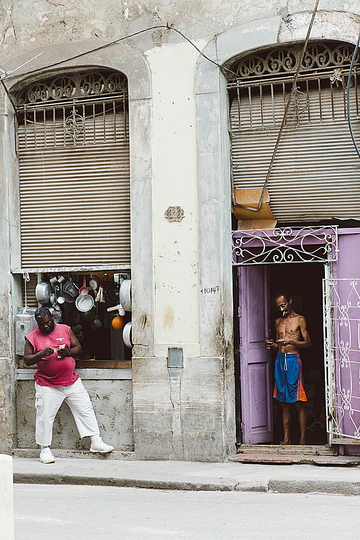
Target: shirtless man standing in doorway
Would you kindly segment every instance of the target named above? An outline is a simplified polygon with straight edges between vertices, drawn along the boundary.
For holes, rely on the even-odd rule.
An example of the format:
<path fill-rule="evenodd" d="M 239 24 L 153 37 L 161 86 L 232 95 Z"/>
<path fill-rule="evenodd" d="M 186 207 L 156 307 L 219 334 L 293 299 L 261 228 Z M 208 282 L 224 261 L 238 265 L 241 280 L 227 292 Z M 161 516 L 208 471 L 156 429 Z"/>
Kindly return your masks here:
<path fill-rule="evenodd" d="M 307 348 L 311 347 L 310 337 L 306 327 L 306 320 L 302 315 L 295 313 L 292 307 L 292 299 L 288 292 L 284 290 L 280 290 L 275 293 L 275 303 L 282 315 L 275 320 L 276 341 L 266 340 L 265 345 L 267 349 L 277 350 L 278 352 L 275 363 L 275 384 L 273 397 L 281 402 L 284 437 L 282 444 L 287 445 L 291 444 L 290 426 L 291 420 L 291 404 L 295 403 L 298 414 L 300 430 L 300 439 L 299 444 L 306 444 L 306 427 L 307 417 L 304 403 L 307 399 L 304 388 L 301 359 L 299 353 L 299 349 Z"/>

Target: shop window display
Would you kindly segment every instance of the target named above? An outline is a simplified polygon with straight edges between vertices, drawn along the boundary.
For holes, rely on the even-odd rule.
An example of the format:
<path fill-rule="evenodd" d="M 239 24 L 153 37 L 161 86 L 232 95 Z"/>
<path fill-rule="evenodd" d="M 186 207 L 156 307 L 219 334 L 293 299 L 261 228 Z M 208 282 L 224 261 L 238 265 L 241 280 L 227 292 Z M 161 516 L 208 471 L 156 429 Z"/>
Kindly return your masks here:
<path fill-rule="evenodd" d="M 82 357 L 78 359 L 78 366 L 83 367 L 90 367 L 96 363 L 103 362 L 110 362 L 112 367 L 122 367 L 113 363 L 131 361 L 131 348 L 125 345 L 123 337 L 124 328 L 131 320 L 131 316 L 130 305 L 126 305 L 124 310 L 120 303 L 120 288 L 124 281 L 130 279 L 130 273 L 107 272 L 109 273 L 67 274 L 42 274 L 41 283 L 37 285 L 36 293 L 37 299 L 41 305 L 46 305 L 52 310 L 55 321 L 70 326 L 82 345 L 83 352 Z M 130 282 L 126 281 L 123 288 L 129 288 Z"/>

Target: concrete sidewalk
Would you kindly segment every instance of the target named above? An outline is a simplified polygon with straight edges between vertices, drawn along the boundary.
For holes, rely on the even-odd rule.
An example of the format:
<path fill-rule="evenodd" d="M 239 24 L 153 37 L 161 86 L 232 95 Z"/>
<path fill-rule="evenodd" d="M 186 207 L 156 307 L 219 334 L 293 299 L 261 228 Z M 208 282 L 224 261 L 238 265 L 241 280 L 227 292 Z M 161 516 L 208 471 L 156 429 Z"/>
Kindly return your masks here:
<path fill-rule="evenodd" d="M 349 495 L 360 495 L 360 467 L 317 466 L 300 464 L 286 465 L 272 465 L 230 462 L 224 463 L 209 463 L 166 461 L 138 461 L 131 459 L 112 459 L 110 455 L 106 457 L 101 456 L 97 459 L 75 459 L 71 457 L 56 457 L 56 463 L 43 465 L 36 457 L 13 457 L 14 481 L 18 483 L 99 485 L 179 490 L 203 490 L 275 492 L 288 493 L 311 493 L 316 492 Z"/>

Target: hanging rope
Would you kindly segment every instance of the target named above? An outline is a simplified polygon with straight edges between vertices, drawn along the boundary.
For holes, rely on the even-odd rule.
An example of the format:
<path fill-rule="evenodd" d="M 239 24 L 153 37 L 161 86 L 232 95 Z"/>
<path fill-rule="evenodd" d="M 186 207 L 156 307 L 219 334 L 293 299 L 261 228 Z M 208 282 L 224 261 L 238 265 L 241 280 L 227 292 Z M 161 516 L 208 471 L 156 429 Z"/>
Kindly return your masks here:
<path fill-rule="evenodd" d="M 286 121 L 288 112 L 293 95 L 297 88 L 297 81 L 310 36 L 319 3 L 319 0 L 317 0 L 314 8 L 301 54 L 299 58 L 297 68 L 290 93 L 285 107 L 283 119 L 280 128 L 276 142 L 262 190 L 262 192 L 258 204 L 256 208 L 240 204 L 235 202 L 234 191 L 234 185 L 232 191 L 232 199 L 233 205 L 253 212 L 257 212 L 260 210 L 267 186 L 270 177 L 282 134 Z"/>

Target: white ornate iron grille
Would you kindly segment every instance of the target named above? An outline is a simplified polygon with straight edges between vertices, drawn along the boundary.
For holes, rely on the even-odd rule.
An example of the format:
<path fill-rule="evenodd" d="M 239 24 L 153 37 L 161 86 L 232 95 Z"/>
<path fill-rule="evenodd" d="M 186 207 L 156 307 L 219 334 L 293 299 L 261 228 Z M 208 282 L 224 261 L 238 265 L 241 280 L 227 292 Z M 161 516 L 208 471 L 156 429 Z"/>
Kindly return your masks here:
<path fill-rule="evenodd" d="M 338 243 L 337 226 L 332 227 L 322 227 L 314 228 L 310 227 L 296 228 L 276 228 L 272 230 L 249 230 L 232 232 L 232 262 L 234 266 L 246 265 L 292 263 L 324 262 L 336 261 L 338 256 Z"/>
<path fill-rule="evenodd" d="M 360 282 L 356 279 L 329 279 L 323 281 L 323 291 L 325 314 L 324 328 L 325 346 L 326 407 L 327 411 L 327 427 L 331 437 L 347 437 L 360 440 L 360 303 Z"/>

